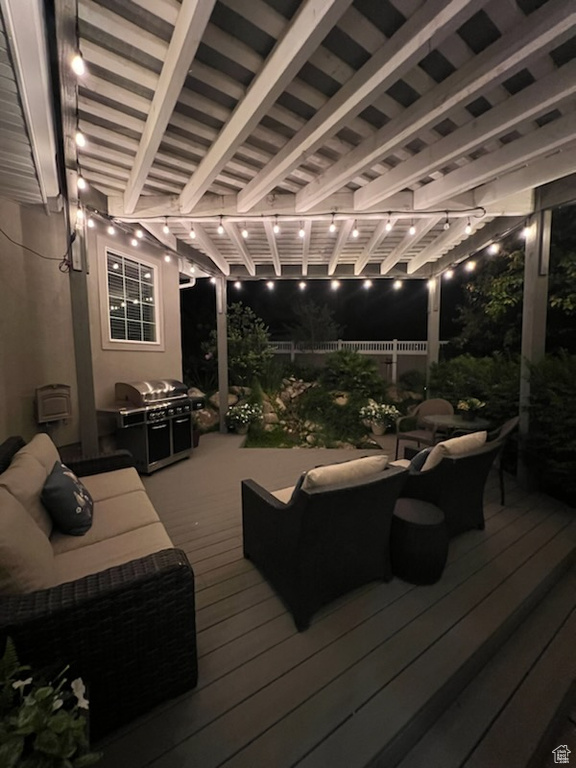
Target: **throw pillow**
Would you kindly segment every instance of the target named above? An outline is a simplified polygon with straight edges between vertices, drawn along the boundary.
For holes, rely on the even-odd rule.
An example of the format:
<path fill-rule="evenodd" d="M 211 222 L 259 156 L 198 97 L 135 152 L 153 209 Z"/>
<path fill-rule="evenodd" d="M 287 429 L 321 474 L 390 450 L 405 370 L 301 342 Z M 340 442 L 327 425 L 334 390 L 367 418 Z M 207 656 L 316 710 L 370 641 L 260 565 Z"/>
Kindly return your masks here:
<path fill-rule="evenodd" d="M 386 468 L 388 461 L 388 455 L 377 455 L 315 468 L 307 472 L 302 485 L 304 491 L 331 485 L 345 484 L 372 476 L 381 472 Z"/>
<path fill-rule="evenodd" d="M 56 527 L 63 533 L 76 536 L 84 535 L 92 527 L 93 501 L 89 492 L 72 471 L 58 460 L 54 466 L 44 485 L 41 496 L 41 500 L 48 511 Z"/>
<path fill-rule="evenodd" d="M 421 471 L 429 455 L 432 450 L 432 447 L 427 447 L 416 454 L 412 459 L 409 464 L 409 468 L 414 471 Z"/>
<path fill-rule="evenodd" d="M 469 453 L 480 448 L 485 444 L 487 437 L 487 431 L 480 431 L 464 435 L 460 437 L 450 439 L 435 445 L 425 461 L 421 471 L 427 471 L 438 465 L 445 456 L 457 456 Z"/>

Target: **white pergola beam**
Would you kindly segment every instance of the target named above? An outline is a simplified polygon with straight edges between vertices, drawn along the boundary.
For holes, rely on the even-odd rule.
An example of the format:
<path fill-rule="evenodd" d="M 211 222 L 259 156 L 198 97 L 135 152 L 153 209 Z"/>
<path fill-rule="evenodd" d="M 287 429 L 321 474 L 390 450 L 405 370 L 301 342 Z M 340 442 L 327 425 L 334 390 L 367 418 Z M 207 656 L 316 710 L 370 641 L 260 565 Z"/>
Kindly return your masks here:
<path fill-rule="evenodd" d="M 489 154 L 478 159 L 414 191 L 414 210 L 426 209 L 433 206 L 441 207 L 445 200 L 485 183 L 518 167 L 576 142 L 575 118 L 572 112 L 537 130 L 518 139 Z"/>
<path fill-rule="evenodd" d="M 521 123 L 535 118 L 546 113 L 556 105 L 576 93 L 576 59 L 559 70 L 555 70 L 548 76 L 534 83 L 451 134 L 426 148 L 413 157 L 367 185 L 362 190 L 357 192 L 355 199 L 369 199 L 372 203 L 386 207 L 388 197 L 409 187 L 458 158 L 463 156 L 493 139 L 505 133 Z"/>
<path fill-rule="evenodd" d="M 57 197 L 60 191 L 56 159 L 57 152 L 54 130 L 54 118 L 51 97 L 52 89 L 50 81 L 48 55 L 46 43 L 44 11 L 42 0 L 32 0 L 24 4 L 21 0 L 1 0 L 0 5 L 10 49 L 14 60 L 14 69 L 31 146 L 42 201 L 46 203 L 48 199 Z"/>
<path fill-rule="evenodd" d="M 277 276 L 281 276 L 281 266 L 276 237 L 273 230 L 273 224 L 269 221 L 264 221 L 264 226 L 270 251 L 275 273 Z"/>
<path fill-rule="evenodd" d="M 354 222 L 352 219 L 348 219 L 343 221 L 339 228 L 336 240 L 329 262 L 328 271 L 328 275 L 333 275 L 336 269 L 340 255 L 347 241 L 352 229 Z"/>
<path fill-rule="evenodd" d="M 224 229 L 226 233 L 238 252 L 247 270 L 251 276 L 255 276 L 255 266 L 253 260 L 237 227 L 234 223 L 228 222 L 223 222 Z"/>
<path fill-rule="evenodd" d="M 536 160 L 529 165 L 507 174 L 503 177 L 481 186 L 474 190 L 474 205 L 482 206 L 491 212 L 499 203 L 512 196 L 523 192 L 532 195 L 532 190 L 536 188 L 570 175 L 576 167 L 576 148 L 569 148 L 558 152 L 551 156 Z M 509 211 L 513 212 L 512 206 L 507 206 Z"/>
<path fill-rule="evenodd" d="M 354 265 L 354 273 L 356 276 L 361 274 L 369 260 L 371 255 L 385 238 L 387 236 L 388 232 L 386 228 L 388 222 L 393 226 L 397 220 L 396 216 L 389 219 L 382 220 L 377 226 L 369 241 L 364 248 L 362 253 Z"/>
<path fill-rule="evenodd" d="M 216 0 L 183 0 L 149 112 L 124 195 L 126 212 L 133 212 L 182 89 L 191 64 L 194 58 Z"/>
<path fill-rule="evenodd" d="M 175 251 L 177 250 L 177 238 L 173 235 L 169 233 L 167 235 L 163 230 L 163 225 L 158 223 L 142 221 L 143 222 L 139 222 L 143 229 L 145 229 L 162 244 Z"/>
<path fill-rule="evenodd" d="M 299 10 L 248 89 L 244 97 L 237 105 L 233 113 L 181 194 L 181 209 L 185 212 L 191 211 L 235 151 L 243 142 L 308 58 L 353 0 L 306 0 Z"/>
<path fill-rule="evenodd" d="M 460 220 L 453 223 L 448 230 L 443 231 L 428 247 L 424 249 L 408 263 L 407 272 L 409 275 L 413 274 L 424 265 L 430 261 L 435 260 L 441 255 L 463 239 L 465 235 L 465 229 L 468 223 L 464 220 Z"/>
<path fill-rule="evenodd" d="M 405 144 L 458 106 L 471 100 L 491 84 L 495 84 L 521 67 L 526 60 L 551 47 L 555 41 L 561 42 L 572 31 L 576 16 L 574 6 L 562 0 L 550 0 L 545 6 L 537 10 L 526 20 L 462 66 L 455 72 L 363 142 L 297 193 L 297 211 L 307 211 L 373 165 Z M 354 203 L 357 210 L 371 208 L 381 197 L 381 191 L 372 199 L 365 187 L 355 193 Z"/>
<path fill-rule="evenodd" d="M 216 246 L 212 240 L 207 234 L 201 225 L 195 223 L 194 228 L 197 243 L 203 251 L 214 263 L 218 268 L 222 274 L 226 276 L 230 274 L 230 267 L 228 263 Z M 183 226 L 188 226 L 187 221 L 182 221 Z"/>
<path fill-rule="evenodd" d="M 248 211 L 329 137 L 334 135 L 352 116 L 356 115 L 372 102 L 375 95 L 384 91 L 400 78 L 411 66 L 485 4 L 486 0 L 428 0 L 399 30 L 396 34 L 379 49 L 339 90 L 274 157 L 268 164 L 244 189 L 238 196 L 239 211 Z"/>
<path fill-rule="evenodd" d="M 442 218 L 439 216 L 435 216 L 419 221 L 415 226 L 415 234 L 411 236 L 408 231 L 402 240 L 384 260 L 380 266 L 380 275 L 386 275 L 410 249 L 414 247 L 438 222 Z"/>

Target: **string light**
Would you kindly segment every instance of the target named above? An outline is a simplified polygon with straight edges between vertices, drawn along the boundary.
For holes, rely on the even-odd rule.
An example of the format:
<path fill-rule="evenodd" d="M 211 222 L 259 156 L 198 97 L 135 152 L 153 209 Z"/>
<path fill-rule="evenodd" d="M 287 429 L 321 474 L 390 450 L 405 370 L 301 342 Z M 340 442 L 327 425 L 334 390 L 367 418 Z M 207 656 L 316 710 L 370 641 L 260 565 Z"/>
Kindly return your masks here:
<path fill-rule="evenodd" d="M 86 145 L 86 141 L 85 137 L 81 131 L 77 129 L 75 136 L 75 141 L 77 146 L 81 147 L 85 147 Z"/>
<path fill-rule="evenodd" d="M 476 266 L 476 262 L 474 261 L 468 261 L 465 266 L 466 271 L 471 272 L 475 271 Z"/>
<path fill-rule="evenodd" d="M 392 230 L 393 226 L 392 222 L 391 221 L 390 216 L 389 214 L 387 222 L 385 226 L 386 231 L 389 232 Z"/>
<path fill-rule="evenodd" d="M 304 281 L 300 281 L 298 285 L 299 289 L 302 291 L 306 289 L 306 282 Z"/>
<path fill-rule="evenodd" d="M 165 216 L 165 222 L 163 226 L 162 230 L 165 235 L 167 235 L 171 232 L 170 231 L 167 221 L 167 219 Z"/>
<path fill-rule="evenodd" d="M 340 281 L 338 280 L 332 280 L 331 283 L 331 289 L 334 290 L 334 291 L 339 289 L 340 285 Z"/>
<path fill-rule="evenodd" d="M 216 284 L 216 279 L 215 277 L 211 277 L 210 280 L 211 284 Z"/>
<path fill-rule="evenodd" d="M 363 287 L 366 289 L 370 289 L 372 286 L 373 285 L 372 280 L 368 279 L 366 279 L 365 281 L 364 279 Z"/>
<path fill-rule="evenodd" d="M 409 229 L 409 233 L 412 237 L 413 236 L 416 234 L 416 228 L 413 223 L 412 223 Z"/>
<path fill-rule="evenodd" d="M 194 264 L 191 264 L 189 268 L 190 273 L 195 274 L 196 269 L 195 268 Z"/>
<path fill-rule="evenodd" d="M 498 253 L 500 249 L 500 247 L 498 243 L 493 243 L 489 246 L 488 250 L 490 254 L 494 255 Z"/>
<path fill-rule="evenodd" d="M 446 218 L 443 227 L 443 228 L 446 232 L 450 227 L 450 224 L 448 216 L 448 212 L 446 212 Z"/>
<path fill-rule="evenodd" d="M 394 290 L 398 290 L 402 288 L 402 281 L 400 280 L 395 280 L 393 284 L 393 286 Z"/>
<path fill-rule="evenodd" d="M 465 228 L 465 233 L 466 235 L 470 235 L 472 231 L 471 223 L 469 217 Z"/>
<path fill-rule="evenodd" d="M 196 233 L 194 229 L 195 228 L 191 228 L 189 235 L 192 240 L 196 239 Z"/>
<path fill-rule="evenodd" d="M 95 227 L 95 223 L 92 217 L 89 217 L 87 224 L 90 229 L 91 227 L 91 229 Z"/>
<path fill-rule="evenodd" d="M 530 227 L 526 226 L 522 229 L 522 237 L 525 239 L 527 239 L 530 233 Z"/>
<path fill-rule="evenodd" d="M 241 288 L 241 282 L 239 281 L 235 281 L 234 283 L 234 287 L 238 290 L 242 289 Z"/>
<path fill-rule="evenodd" d="M 113 225 L 111 224 L 110 224 L 107 229 L 108 234 L 111 235 L 115 235 L 116 231 Z"/>
<path fill-rule="evenodd" d="M 334 220 L 334 214 L 333 212 L 331 222 L 329 227 L 329 231 L 330 233 L 334 233 L 336 230 L 336 226 Z"/>
<path fill-rule="evenodd" d="M 444 272 L 444 278 L 448 280 L 452 279 L 454 275 L 454 271 L 451 269 L 449 269 Z"/>
<path fill-rule="evenodd" d="M 303 239 L 305 236 L 305 231 L 301 222 L 300 227 L 298 234 L 301 239 Z"/>
<path fill-rule="evenodd" d="M 278 235 L 280 232 L 280 227 L 278 221 L 278 217 L 276 214 L 275 218 L 275 222 L 273 226 L 273 231 L 275 235 Z"/>
<path fill-rule="evenodd" d="M 272 281 L 267 281 L 266 286 L 269 290 L 273 290 L 274 288 L 274 282 Z"/>
<path fill-rule="evenodd" d="M 77 210 L 76 215 L 77 221 L 79 222 L 83 220 L 84 218 L 84 212 L 82 208 L 80 206 Z"/>
<path fill-rule="evenodd" d="M 84 190 L 86 189 L 88 185 L 86 181 L 83 177 L 83 176 L 79 175 L 77 179 L 77 186 L 79 190 Z"/>
<path fill-rule="evenodd" d="M 75 74 L 79 76 L 83 76 L 85 74 L 86 70 L 85 64 L 81 53 L 77 53 L 72 59 L 71 63 L 71 67 Z"/>
<path fill-rule="evenodd" d="M 138 239 L 134 237 L 134 238 L 130 239 L 132 240 L 130 241 L 132 246 L 136 247 L 140 244 L 139 243 Z"/>
<path fill-rule="evenodd" d="M 249 234 L 247 229 L 245 225 L 244 224 L 244 228 L 243 228 L 241 233 L 243 238 L 246 239 L 248 238 Z"/>
<path fill-rule="evenodd" d="M 219 224 L 217 230 L 217 231 L 219 235 L 224 235 L 223 218 L 221 214 L 219 221 Z"/>
<path fill-rule="evenodd" d="M 171 261 L 171 256 L 169 254 L 165 254 L 164 259 L 165 262 L 168 263 Z"/>
<path fill-rule="evenodd" d="M 352 232 L 352 237 L 354 238 L 358 238 L 359 234 L 356 221 L 355 220 L 354 225 Z"/>
<path fill-rule="evenodd" d="M 141 229 L 137 229 L 135 233 L 137 238 L 142 239 L 144 236 L 144 234 L 142 230 Z"/>

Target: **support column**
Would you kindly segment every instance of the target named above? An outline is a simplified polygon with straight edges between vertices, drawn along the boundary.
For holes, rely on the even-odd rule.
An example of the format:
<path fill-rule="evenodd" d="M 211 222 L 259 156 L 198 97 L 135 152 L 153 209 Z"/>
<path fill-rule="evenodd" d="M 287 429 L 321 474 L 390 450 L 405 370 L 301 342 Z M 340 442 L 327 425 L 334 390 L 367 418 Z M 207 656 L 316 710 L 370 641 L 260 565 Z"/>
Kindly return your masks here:
<path fill-rule="evenodd" d="M 525 489 L 530 487 L 532 478 L 523 460 L 524 451 L 529 431 L 530 379 L 530 365 L 539 362 L 545 356 L 546 317 L 547 313 L 551 224 L 551 210 L 535 212 L 530 218 L 525 245 L 525 257 L 521 353 L 520 388 L 519 404 L 520 408 L 519 440 L 520 446 L 518 461 L 518 481 Z"/>
<path fill-rule="evenodd" d="M 398 378 L 398 340 L 393 338 L 392 361 L 392 366 L 391 375 L 392 383 L 397 384 Z"/>
<path fill-rule="evenodd" d="M 218 277 L 216 280 L 216 302 L 217 324 L 217 345 L 218 367 L 219 408 L 220 420 L 219 424 L 221 433 L 227 433 L 227 428 L 225 418 L 228 407 L 228 355 L 227 332 L 227 286 L 225 277 Z"/>
<path fill-rule="evenodd" d="M 427 322 L 427 347 L 426 370 L 426 388 L 428 393 L 430 377 L 430 369 L 432 364 L 438 362 L 439 356 L 440 313 L 440 276 L 432 277 L 428 282 L 428 299 Z"/>

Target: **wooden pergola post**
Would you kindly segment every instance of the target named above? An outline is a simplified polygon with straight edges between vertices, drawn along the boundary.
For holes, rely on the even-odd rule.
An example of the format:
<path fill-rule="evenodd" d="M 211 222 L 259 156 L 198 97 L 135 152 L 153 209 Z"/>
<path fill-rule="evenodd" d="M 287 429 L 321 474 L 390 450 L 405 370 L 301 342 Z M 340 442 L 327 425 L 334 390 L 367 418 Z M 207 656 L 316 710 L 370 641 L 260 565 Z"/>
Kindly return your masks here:
<path fill-rule="evenodd" d="M 440 337 L 440 276 L 434 276 L 428 282 L 428 298 L 427 321 L 427 348 L 426 371 L 426 388 L 428 393 L 430 378 L 430 371 L 432 363 L 437 363 L 439 358 Z"/>
<path fill-rule="evenodd" d="M 520 446 L 518 458 L 518 480 L 523 487 L 530 487 L 531 477 L 523 458 L 529 430 L 530 380 L 530 366 L 542 360 L 545 355 L 546 321 L 548 296 L 548 281 L 550 250 L 551 222 L 552 210 L 540 210 L 532 215 L 529 221 L 525 250 L 524 283 L 522 326 L 520 386 L 519 406 L 520 410 L 519 438 Z"/>
<path fill-rule="evenodd" d="M 228 377 L 228 355 L 227 332 L 227 286 L 225 276 L 221 276 L 216 279 L 216 298 L 217 332 L 218 376 L 219 404 L 219 425 L 221 433 L 226 433 L 227 429 L 225 417 L 228 406 L 228 390 L 229 386 Z"/>

